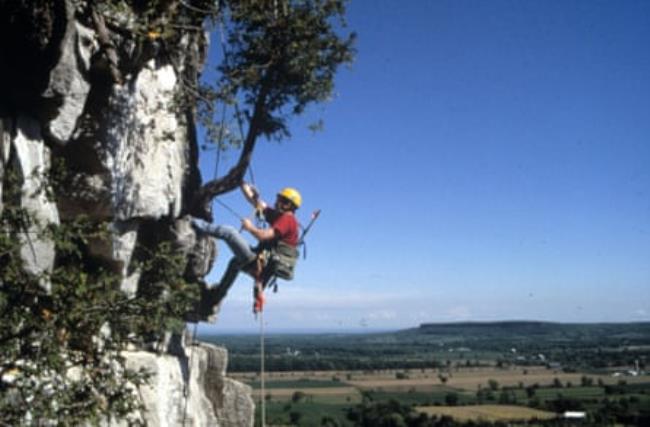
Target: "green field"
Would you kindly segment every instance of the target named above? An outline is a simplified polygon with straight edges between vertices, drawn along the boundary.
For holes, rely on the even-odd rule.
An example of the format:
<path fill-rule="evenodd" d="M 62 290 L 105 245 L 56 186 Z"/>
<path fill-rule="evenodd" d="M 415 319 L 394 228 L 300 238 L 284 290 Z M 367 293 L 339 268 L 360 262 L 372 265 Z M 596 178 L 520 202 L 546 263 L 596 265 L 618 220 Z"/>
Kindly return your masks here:
<path fill-rule="evenodd" d="M 319 401 L 294 404 L 289 402 L 268 402 L 266 408 L 266 415 L 267 425 L 282 425 L 319 426 L 324 418 L 329 418 L 337 420 L 339 426 L 345 427 L 354 425 L 346 419 L 346 411 L 350 404 L 346 403 L 331 403 Z M 260 416 L 258 407 L 256 420 L 259 422 Z"/>
<path fill-rule="evenodd" d="M 341 382 L 335 381 L 316 380 L 307 378 L 295 380 L 281 380 L 265 381 L 265 389 L 272 389 L 289 388 L 293 389 L 310 388 L 336 388 L 344 386 Z M 255 389 L 261 388 L 261 381 L 246 382 Z"/>
<path fill-rule="evenodd" d="M 425 413 L 438 416 L 450 416 L 462 422 L 481 418 L 491 420 L 509 420 L 548 419 L 565 410 L 581 410 L 596 414 L 606 405 L 613 410 L 642 414 L 650 412 L 650 377 L 635 378 L 638 382 L 623 385 L 618 379 L 616 385 L 552 387 L 557 375 L 552 371 L 548 372 L 547 385 L 526 388 L 506 386 L 491 390 L 487 383 L 477 391 L 473 383 L 469 382 L 467 388 L 445 385 L 429 385 L 427 391 L 419 391 L 408 384 L 417 384 L 421 380 L 416 373 L 410 371 L 407 379 L 397 380 L 390 372 L 370 373 L 354 372 L 352 383 L 339 380 L 323 380 L 323 372 L 303 373 L 296 379 L 285 379 L 298 373 L 269 374 L 270 378 L 265 382 L 267 418 L 283 425 L 302 425 L 307 426 L 318 425 L 324 417 L 328 416 L 342 426 L 353 425 L 346 417 L 349 410 L 362 404 L 390 405 L 394 402 L 409 408 L 428 408 Z M 517 369 L 505 374 L 502 369 L 494 368 L 490 371 L 481 370 L 480 379 L 490 376 L 498 378 L 506 376 L 515 380 L 543 371 L 544 368 L 531 369 L 526 375 Z M 248 382 L 255 388 L 259 416 L 260 402 L 259 381 Z M 385 387 L 386 381 L 401 384 L 401 388 Z M 430 372 L 418 371 L 420 375 L 430 380 Z M 347 377 L 346 372 L 337 372 L 337 376 Z M 487 409 L 491 411 L 489 416 L 480 411 Z"/>

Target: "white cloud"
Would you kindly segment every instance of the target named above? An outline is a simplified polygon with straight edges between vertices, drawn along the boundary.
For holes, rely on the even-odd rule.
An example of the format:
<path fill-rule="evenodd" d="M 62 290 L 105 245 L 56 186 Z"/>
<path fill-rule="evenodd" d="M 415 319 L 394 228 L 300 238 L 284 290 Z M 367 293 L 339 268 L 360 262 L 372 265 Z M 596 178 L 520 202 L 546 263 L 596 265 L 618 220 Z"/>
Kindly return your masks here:
<path fill-rule="evenodd" d="M 321 328 L 326 329 L 356 329 L 360 327 L 379 328 L 398 328 L 415 326 L 420 323 L 412 319 L 412 313 L 418 312 L 421 319 L 430 318 L 431 312 L 435 312 L 430 303 L 431 298 L 410 292 L 380 291 L 366 292 L 359 290 L 342 291 L 341 289 L 296 287 L 289 285 L 280 288 L 277 294 L 267 291 L 264 319 L 272 327 L 283 329 Z M 252 295 L 249 288 L 242 286 L 234 289 L 228 296 L 221 310 L 217 324 L 209 329 L 254 329 L 256 323 L 251 313 Z"/>
<path fill-rule="evenodd" d="M 425 323 L 430 321 L 432 318 L 432 313 L 428 311 L 421 310 L 419 311 L 414 311 L 410 312 L 409 317 L 409 318 L 413 324 L 413 325 L 417 325 L 421 323 Z"/>
<path fill-rule="evenodd" d="M 376 320 L 380 321 L 387 320 L 393 320 L 397 318 L 398 317 L 397 313 L 393 310 L 378 310 L 380 311 L 375 311 L 368 313 L 365 317 L 366 319 L 371 320 Z"/>
<path fill-rule="evenodd" d="M 650 320 L 650 307 L 640 308 L 621 303 L 611 304 L 608 312 L 592 309 L 598 306 L 585 299 L 580 303 L 586 309 L 576 310 L 575 302 L 550 298 L 541 304 L 538 295 L 534 302 L 525 294 L 526 300 L 522 302 L 514 298 L 502 298 L 496 295 L 484 296 L 471 292 L 460 295 L 444 293 L 440 286 L 430 286 L 424 293 L 405 286 L 393 286 L 389 288 L 356 285 L 346 286 L 336 285 L 330 286 L 281 281 L 278 294 L 268 290 L 264 318 L 270 327 L 282 330 L 295 329 L 350 329 L 369 328 L 394 329 L 414 327 L 422 323 L 523 318 L 537 320 L 572 321 L 603 321 L 617 319 L 615 315 L 637 320 Z M 255 330 L 259 327 L 251 312 L 252 304 L 251 281 L 242 279 L 237 282 L 226 299 L 217 324 L 209 328 L 213 330 L 226 329 L 246 329 Z"/>
<path fill-rule="evenodd" d="M 461 305 L 455 306 L 448 309 L 444 313 L 447 318 L 451 320 L 467 320 L 471 318 L 471 310 L 468 306 Z"/>
<path fill-rule="evenodd" d="M 411 301 L 421 299 L 409 293 L 387 292 L 374 291 L 368 292 L 355 290 L 343 292 L 339 289 L 295 287 L 287 286 L 281 288 L 277 294 L 267 291 L 266 298 L 267 303 L 278 307 L 323 310 L 333 309 L 337 310 L 350 309 L 383 308 L 387 306 L 397 306 L 408 308 Z M 248 292 L 244 293 L 239 292 L 228 297 L 233 303 L 242 304 L 252 303 L 252 297 Z"/>

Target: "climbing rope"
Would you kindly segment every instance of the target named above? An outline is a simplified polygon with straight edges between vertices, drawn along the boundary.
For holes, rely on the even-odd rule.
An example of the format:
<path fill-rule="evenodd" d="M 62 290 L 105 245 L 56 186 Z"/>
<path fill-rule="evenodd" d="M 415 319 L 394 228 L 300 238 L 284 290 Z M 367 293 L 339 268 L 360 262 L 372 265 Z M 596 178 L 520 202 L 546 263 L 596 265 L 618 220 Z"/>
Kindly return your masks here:
<path fill-rule="evenodd" d="M 238 127 L 240 140 L 243 145 L 244 140 L 245 140 L 243 127 L 242 114 L 236 101 L 234 104 L 234 115 L 236 119 Z M 219 24 L 220 44 L 224 61 L 228 58 L 228 51 L 226 47 L 226 39 L 223 20 L 219 20 Z M 252 166 L 249 162 L 248 169 L 251 184 L 255 185 L 255 179 Z"/>
<path fill-rule="evenodd" d="M 224 106 L 222 113 L 221 121 L 221 125 L 217 142 L 217 150 L 215 162 L 215 166 L 213 175 L 213 179 L 217 179 L 221 156 L 220 156 L 223 145 L 224 131 L 224 123 L 226 118 L 226 114 L 227 108 Z M 223 207 L 241 221 L 244 219 L 243 216 L 238 213 L 227 204 L 219 199 L 220 198 L 215 198 L 215 201 Z M 249 163 L 248 167 L 249 173 L 252 178 L 252 182 L 255 186 L 254 177 L 252 171 L 252 167 Z M 240 122 L 240 134 L 244 135 L 242 129 Z"/>
<path fill-rule="evenodd" d="M 254 311 L 255 315 L 259 314 L 260 328 L 260 388 L 261 426 L 266 427 L 266 403 L 265 380 L 265 331 L 264 324 L 263 295 L 264 285 L 261 275 L 262 268 L 258 265 L 255 280 L 255 300 Z M 304 239 L 319 216 L 321 211 L 319 209 L 313 212 L 309 223 L 303 230 L 299 240 L 300 244 L 304 246 Z M 271 286 L 275 285 L 278 277 L 272 276 L 268 282 Z"/>
<path fill-rule="evenodd" d="M 261 426 L 266 427 L 265 374 L 265 337 L 263 307 L 264 298 L 263 294 L 264 288 L 262 273 L 263 269 L 259 264 L 256 269 L 254 295 L 254 312 L 256 316 L 259 314 L 260 329 L 260 396 L 261 418 Z M 234 105 L 234 114 L 238 127 L 240 140 L 243 142 L 245 138 L 244 134 L 242 114 L 236 102 Z M 223 27 L 223 22 L 220 22 L 220 38 L 222 53 L 225 60 L 228 56 Z M 217 203 L 239 219 L 243 220 L 242 216 L 224 202 L 216 198 Z M 256 187 L 256 182 L 252 164 L 249 162 L 247 169 L 252 185 Z M 222 115 L 222 127 L 219 134 L 218 150 L 221 148 L 223 133 L 223 124 L 225 120 L 225 111 Z M 262 226 L 262 217 L 259 212 L 255 208 L 255 215 L 258 227 Z M 215 178 L 216 180 L 219 160 L 219 156 L 217 156 L 217 162 L 215 166 Z M 303 233 L 303 237 L 311 225 L 311 223 Z M 274 5 L 277 13 L 277 0 Z"/>
<path fill-rule="evenodd" d="M 227 204 L 216 197 L 214 200 L 220 205 L 233 215 L 238 219 L 241 221 L 245 218 Z"/>
<path fill-rule="evenodd" d="M 261 422 L 261 426 L 264 427 L 266 426 L 266 416 L 265 393 L 265 338 L 264 321 L 263 310 L 259 312 L 260 324 L 260 386 L 260 390 Z"/>
<path fill-rule="evenodd" d="M 235 116 L 237 121 L 239 133 L 240 135 L 240 139 L 243 144 L 244 138 L 243 125 L 241 117 L 242 115 L 237 104 L 235 102 L 234 106 L 235 112 Z M 248 166 L 248 171 L 250 179 L 250 181 L 254 186 L 255 184 L 255 177 L 253 172 L 252 165 L 250 162 Z"/>

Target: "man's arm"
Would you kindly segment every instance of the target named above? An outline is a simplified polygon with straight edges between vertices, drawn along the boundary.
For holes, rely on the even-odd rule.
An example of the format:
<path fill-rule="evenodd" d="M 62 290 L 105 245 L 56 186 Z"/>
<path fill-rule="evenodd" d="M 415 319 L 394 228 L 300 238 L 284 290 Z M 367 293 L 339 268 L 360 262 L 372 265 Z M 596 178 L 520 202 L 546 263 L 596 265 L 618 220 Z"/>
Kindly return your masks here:
<path fill-rule="evenodd" d="M 275 239 L 276 235 L 276 230 L 273 228 L 266 228 L 262 229 L 255 226 L 250 219 L 244 218 L 242 221 L 242 228 L 250 233 L 260 242 L 267 241 Z"/>

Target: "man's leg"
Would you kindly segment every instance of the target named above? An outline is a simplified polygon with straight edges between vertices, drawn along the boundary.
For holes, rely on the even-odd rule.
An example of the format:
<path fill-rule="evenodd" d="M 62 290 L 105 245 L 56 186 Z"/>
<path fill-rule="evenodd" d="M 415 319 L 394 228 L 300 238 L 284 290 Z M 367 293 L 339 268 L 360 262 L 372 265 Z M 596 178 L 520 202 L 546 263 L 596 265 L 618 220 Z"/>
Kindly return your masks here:
<path fill-rule="evenodd" d="M 233 284 L 237 277 L 241 268 L 241 262 L 234 256 L 230 261 L 227 268 L 218 285 L 209 290 L 210 301 L 210 305 L 215 305 L 225 298 L 228 291 Z"/>
<path fill-rule="evenodd" d="M 249 244 L 239 232 L 234 227 L 226 225 L 220 225 L 218 226 L 209 226 L 206 228 L 206 232 L 219 239 L 224 241 L 229 246 L 235 257 L 239 259 L 242 263 L 242 265 L 252 261 L 256 258 L 256 254 L 252 250 Z"/>
<path fill-rule="evenodd" d="M 256 260 L 257 255 L 251 248 L 249 244 L 238 231 L 234 227 L 226 225 L 213 226 L 207 225 L 195 224 L 200 230 L 209 234 L 216 238 L 224 241 L 229 247 L 234 255 L 231 259 L 218 285 L 208 290 L 208 304 L 213 306 L 219 303 L 224 298 L 236 279 L 241 269 L 245 266 Z"/>

